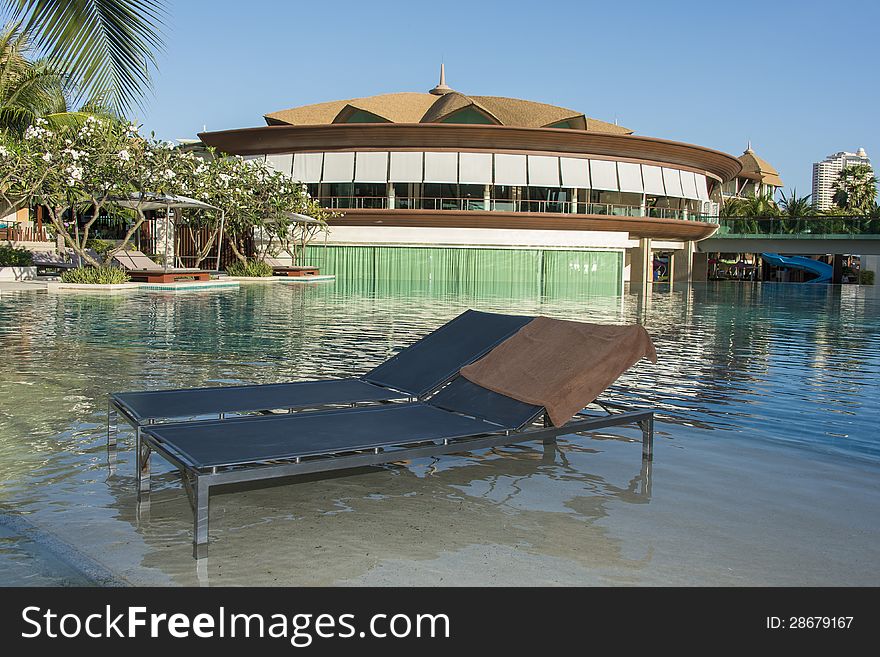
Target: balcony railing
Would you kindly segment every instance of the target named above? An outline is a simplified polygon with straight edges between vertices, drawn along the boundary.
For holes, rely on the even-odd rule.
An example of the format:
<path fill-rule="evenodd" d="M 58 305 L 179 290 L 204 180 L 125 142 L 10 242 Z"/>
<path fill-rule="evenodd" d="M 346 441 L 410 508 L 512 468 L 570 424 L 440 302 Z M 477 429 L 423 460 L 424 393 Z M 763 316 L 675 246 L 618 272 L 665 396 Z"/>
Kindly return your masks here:
<path fill-rule="evenodd" d="M 721 225 L 715 237 L 740 237 L 771 236 L 782 239 L 791 238 L 821 238 L 830 237 L 835 238 L 857 236 L 880 236 L 880 218 L 875 218 L 860 216 L 824 216 L 822 217 L 758 217 L 754 218 L 722 217 L 715 220 Z"/>
<path fill-rule="evenodd" d="M 568 200 L 562 201 L 536 200 L 518 200 L 444 197 L 394 197 L 394 209 L 403 209 L 515 212 L 533 212 L 538 213 L 608 215 L 609 216 L 684 219 L 711 222 L 718 218 L 707 215 L 691 214 L 679 209 L 598 203 L 585 203 Z M 389 197 L 350 197 L 319 197 L 319 202 L 326 207 L 332 209 L 385 209 L 389 207 Z"/>

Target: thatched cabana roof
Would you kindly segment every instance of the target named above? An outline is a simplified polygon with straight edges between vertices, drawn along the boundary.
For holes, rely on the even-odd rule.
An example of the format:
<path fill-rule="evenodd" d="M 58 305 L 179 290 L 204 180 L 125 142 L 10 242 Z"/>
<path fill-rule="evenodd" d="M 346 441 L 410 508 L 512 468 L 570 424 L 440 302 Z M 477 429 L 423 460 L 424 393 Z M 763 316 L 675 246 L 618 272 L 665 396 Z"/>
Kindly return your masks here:
<path fill-rule="evenodd" d="M 631 129 L 588 117 L 577 111 L 552 105 L 520 99 L 492 96 L 469 96 L 449 89 L 439 93 L 420 93 L 412 92 L 394 93 L 315 104 L 277 111 L 264 115 L 268 125 L 323 125 L 337 123 L 389 122 L 394 123 L 477 123 L 532 128 L 554 127 L 610 134 L 633 134 Z"/>
<path fill-rule="evenodd" d="M 764 160 L 756 155 L 749 144 L 747 148 L 744 152 L 738 159 L 742 165 L 742 170 L 738 175 L 738 177 L 757 181 L 763 184 L 776 187 L 783 187 L 784 185 L 777 170 Z"/>

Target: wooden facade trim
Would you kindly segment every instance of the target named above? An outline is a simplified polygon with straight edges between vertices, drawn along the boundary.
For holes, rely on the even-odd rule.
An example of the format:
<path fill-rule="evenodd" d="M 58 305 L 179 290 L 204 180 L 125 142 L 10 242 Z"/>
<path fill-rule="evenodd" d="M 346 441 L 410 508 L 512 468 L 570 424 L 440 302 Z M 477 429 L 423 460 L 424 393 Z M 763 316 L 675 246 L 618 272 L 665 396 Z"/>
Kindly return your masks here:
<path fill-rule="evenodd" d="M 480 228 L 530 230 L 565 230 L 627 232 L 632 238 L 646 238 L 694 241 L 708 238 L 717 231 L 719 225 L 703 222 L 641 217 L 623 217 L 604 215 L 482 211 L 383 209 L 348 209 L 344 216 L 330 221 L 330 226 L 369 226 L 455 228 Z"/>
<path fill-rule="evenodd" d="M 327 151 L 402 150 L 511 152 L 601 158 L 683 168 L 703 173 L 723 182 L 732 179 L 742 170 L 741 162 L 731 155 L 699 146 L 644 136 L 608 134 L 566 129 L 544 128 L 527 128 L 491 125 L 374 123 L 370 124 L 338 124 L 305 126 L 275 125 L 198 134 L 204 143 L 226 153 L 248 155 Z"/>

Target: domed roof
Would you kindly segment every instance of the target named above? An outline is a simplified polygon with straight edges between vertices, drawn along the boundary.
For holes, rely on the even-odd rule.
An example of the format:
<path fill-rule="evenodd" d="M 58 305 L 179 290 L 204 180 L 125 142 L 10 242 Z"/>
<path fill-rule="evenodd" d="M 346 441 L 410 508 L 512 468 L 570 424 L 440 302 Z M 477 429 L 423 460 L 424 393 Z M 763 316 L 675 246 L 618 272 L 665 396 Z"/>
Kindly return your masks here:
<path fill-rule="evenodd" d="M 780 187 L 784 186 L 777 170 L 764 160 L 756 155 L 752 149 L 750 142 L 748 147 L 738 159 L 742 165 L 742 170 L 738 175 L 738 177 L 757 181 L 764 184 L 776 187 Z"/>
<path fill-rule="evenodd" d="M 588 117 L 574 110 L 542 103 L 519 99 L 494 96 L 469 96 L 449 88 L 441 74 L 441 82 L 428 93 L 407 92 L 386 94 L 315 104 L 277 111 L 264 115 L 268 125 L 320 125 L 336 123 L 371 123 L 380 122 L 403 123 L 432 123 L 487 124 L 532 128 L 561 128 L 613 134 L 633 134 L 631 129 Z"/>

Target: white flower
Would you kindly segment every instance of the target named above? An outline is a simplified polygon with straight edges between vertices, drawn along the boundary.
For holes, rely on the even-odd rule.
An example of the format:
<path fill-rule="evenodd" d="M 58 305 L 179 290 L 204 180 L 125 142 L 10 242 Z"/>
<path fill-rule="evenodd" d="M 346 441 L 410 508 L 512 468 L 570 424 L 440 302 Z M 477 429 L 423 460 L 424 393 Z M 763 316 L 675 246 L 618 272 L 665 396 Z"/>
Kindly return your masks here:
<path fill-rule="evenodd" d="M 9 155 L 9 151 L 7 150 L 5 146 L 1 145 L 0 146 L 0 156 L 5 156 Z"/>
<path fill-rule="evenodd" d="M 138 126 L 132 123 L 127 127 L 127 131 L 130 133 L 136 133 L 138 130 Z"/>
<path fill-rule="evenodd" d="M 68 185 L 73 186 L 77 181 L 81 181 L 83 172 L 82 168 L 78 167 L 73 164 L 64 171 L 69 175 Z"/>
<path fill-rule="evenodd" d="M 50 162 L 52 159 L 52 157 L 51 153 L 47 152 L 40 157 L 46 162 Z"/>
<path fill-rule="evenodd" d="M 172 180 L 175 176 L 175 174 L 173 170 L 167 168 L 163 171 L 162 176 L 167 180 Z"/>
<path fill-rule="evenodd" d="M 118 153 L 119 160 L 126 161 L 126 162 L 130 160 L 130 155 L 128 151 L 124 149 Z"/>

